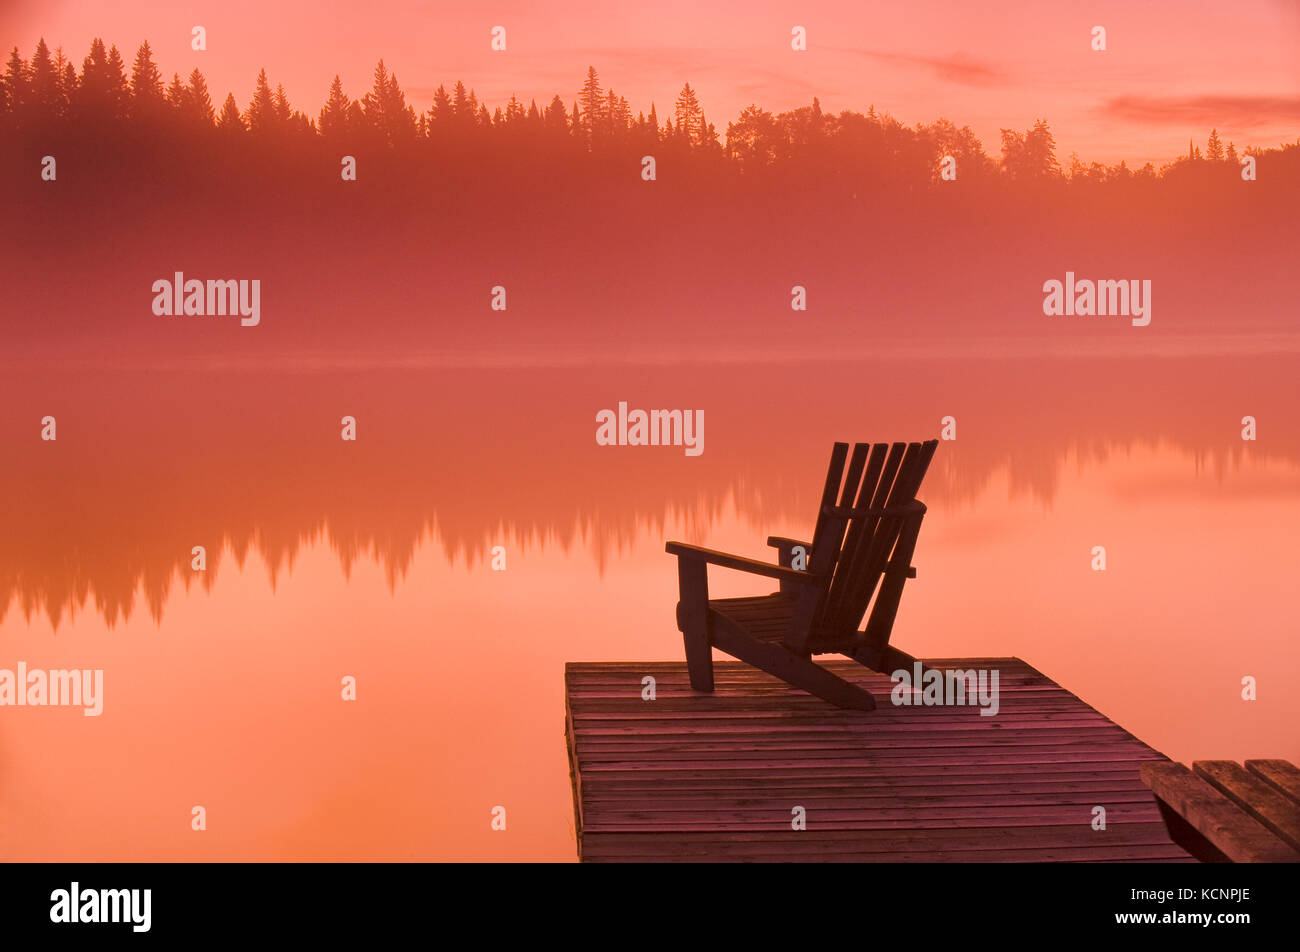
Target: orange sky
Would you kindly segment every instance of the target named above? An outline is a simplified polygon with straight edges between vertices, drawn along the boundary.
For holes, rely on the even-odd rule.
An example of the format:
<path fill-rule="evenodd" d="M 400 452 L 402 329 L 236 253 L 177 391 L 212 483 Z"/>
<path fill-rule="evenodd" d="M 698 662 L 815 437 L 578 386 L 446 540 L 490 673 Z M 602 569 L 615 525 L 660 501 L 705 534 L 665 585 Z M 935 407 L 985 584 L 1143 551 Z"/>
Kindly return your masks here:
<path fill-rule="evenodd" d="M 943 116 L 971 126 L 995 155 L 1000 126 L 1024 128 L 1041 115 L 1053 123 L 1062 159 L 1075 150 L 1087 161 L 1164 162 L 1216 125 L 1226 141 L 1271 146 L 1300 136 L 1300 1 L 1238 0 L 1230 5 L 1204 2 L 974 3 L 921 1 L 889 5 L 803 0 L 797 4 L 758 0 L 740 5 L 680 0 L 618 5 L 576 0 L 540 4 L 503 1 L 473 10 L 468 4 L 406 0 L 271 2 L 263 0 L 0 0 L 0 43 L 28 55 L 39 35 L 69 51 L 78 65 L 94 35 L 120 46 L 128 63 L 141 39 L 149 39 L 164 74 L 202 69 L 218 102 L 230 91 L 246 105 L 260 66 L 285 87 L 293 104 L 315 116 L 335 72 L 353 97 L 367 90 L 375 61 L 383 56 L 418 109 L 427 107 L 436 86 L 463 78 L 492 109 L 513 94 L 543 104 L 557 91 L 571 104 L 589 64 L 637 111 L 654 102 L 664 118 L 684 80 L 691 82 L 719 133 L 750 101 L 775 111 L 806 104 L 816 94 L 826 110 L 865 109 L 871 103 L 909 124 Z M 1108 51 L 1092 53 L 1088 33 L 1095 24 L 1107 27 Z M 497 24 L 507 27 L 508 51 L 491 52 L 488 31 Z M 808 30 L 808 52 L 790 51 L 790 29 L 798 23 Z M 197 23 L 208 29 L 208 51 L 190 50 L 190 30 Z"/>

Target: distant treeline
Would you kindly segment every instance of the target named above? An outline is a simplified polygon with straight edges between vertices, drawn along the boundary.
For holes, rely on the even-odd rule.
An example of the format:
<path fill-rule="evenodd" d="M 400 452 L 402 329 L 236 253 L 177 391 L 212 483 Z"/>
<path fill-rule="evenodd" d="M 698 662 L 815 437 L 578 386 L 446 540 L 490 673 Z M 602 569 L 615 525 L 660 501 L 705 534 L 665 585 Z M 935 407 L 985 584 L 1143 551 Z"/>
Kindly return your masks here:
<path fill-rule="evenodd" d="M 129 129 L 139 137 L 208 148 L 215 143 L 257 142 L 284 152 L 321 143 L 357 151 L 383 149 L 404 157 L 431 150 L 459 155 L 524 154 L 548 159 L 586 155 L 596 159 L 648 155 L 686 162 L 701 171 L 752 177 L 785 172 L 917 187 L 940 182 L 945 157 L 955 157 L 958 180 L 968 183 L 1135 183 L 1181 178 L 1193 182 L 1235 179 L 1239 172 L 1239 150 L 1212 130 L 1203 150 L 1190 142 L 1187 153 L 1157 169 L 1149 163 L 1139 169 L 1057 157 L 1054 135 L 1045 119 L 1023 132 L 1001 129 L 1000 156 L 991 157 L 971 130 L 944 119 L 910 128 L 882 111 L 824 113 L 819 103 L 775 114 L 751 104 L 721 134 L 705 115 L 694 88 L 686 84 L 662 123 L 654 105 L 633 116 L 627 99 L 604 87 L 591 67 L 576 99 L 568 107 L 558 94 L 543 106 L 515 99 L 490 111 L 463 82 L 437 88 L 431 108 L 420 113 L 408 103 L 396 76 L 379 61 L 371 90 L 358 99 L 349 98 L 336 75 L 315 118 L 292 106 L 282 85 L 273 86 L 262 69 L 252 99 L 242 110 L 232 94 L 217 108 L 200 70 L 165 81 L 146 42 L 139 47 L 129 71 L 117 47 L 94 39 L 79 72 L 60 48 L 52 53 L 42 38 L 28 61 L 14 47 L 0 81 L 0 132 L 32 144 L 45 136 L 117 140 Z M 1294 180 L 1300 172 L 1300 140 L 1279 148 L 1242 150 Z"/>

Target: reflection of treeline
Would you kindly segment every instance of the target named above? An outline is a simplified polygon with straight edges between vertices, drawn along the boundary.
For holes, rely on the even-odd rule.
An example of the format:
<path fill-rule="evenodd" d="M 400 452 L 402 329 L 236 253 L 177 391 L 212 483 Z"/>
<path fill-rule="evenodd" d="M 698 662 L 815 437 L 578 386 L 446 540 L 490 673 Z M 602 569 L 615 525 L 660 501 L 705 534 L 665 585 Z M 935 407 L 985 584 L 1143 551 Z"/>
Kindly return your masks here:
<path fill-rule="evenodd" d="M 61 133 L 119 140 L 127 129 L 152 142 L 161 137 L 204 149 L 252 139 L 283 152 L 325 143 L 355 151 L 380 148 L 417 158 L 421 152 L 467 158 L 490 154 L 570 158 L 585 155 L 609 159 L 650 154 L 679 161 L 705 173 L 776 176 L 786 171 L 827 181 L 913 186 L 939 182 L 946 156 L 955 158 L 960 182 L 1137 183 L 1173 178 L 1195 181 L 1237 177 L 1238 149 L 1211 131 L 1204 153 L 1197 147 L 1162 168 L 1084 163 L 1075 155 L 1063 167 L 1046 119 L 1024 132 L 1002 129 L 999 156 L 991 157 L 973 132 L 944 119 L 909 127 L 883 112 L 823 112 L 818 102 L 776 115 L 751 104 L 721 133 L 706 118 L 695 91 L 686 84 L 662 123 L 654 105 L 634 117 L 626 99 L 603 87 L 593 67 L 570 107 L 558 94 L 543 106 L 515 99 L 490 111 L 463 82 L 437 88 L 431 108 L 421 113 L 409 104 L 396 76 L 379 61 L 371 90 L 359 99 L 349 98 L 336 75 L 315 118 L 291 106 L 282 84 L 273 88 L 264 70 L 259 74 L 252 100 L 241 110 L 232 93 L 217 107 L 200 70 L 165 81 L 146 42 L 139 47 L 129 71 L 119 51 L 96 38 L 79 72 L 60 48 L 52 53 L 42 38 L 29 61 L 14 47 L 0 81 L 0 129 L 31 141 Z M 1300 179 L 1300 141 L 1275 149 L 1246 149 L 1259 160 Z"/>
<path fill-rule="evenodd" d="M 949 412 L 958 420 L 958 440 L 942 443 L 923 488 L 937 547 L 961 549 L 1002 525 L 1002 506 L 1078 507 L 1083 518 L 1109 510 L 1110 497 L 1061 497 L 1073 474 L 1145 451 L 1157 453 L 1170 465 L 1141 480 L 1124 468 L 1095 477 L 1097 486 L 1113 486 L 1126 505 L 1226 506 L 1251 500 L 1281 515 L 1294 505 L 1300 468 L 1300 428 L 1290 421 L 1299 362 L 1291 353 L 1273 356 L 1087 360 L 1072 358 L 699 365 L 698 373 L 659 365 L 557 368 L 344 371 L 333 373 L 89 370 L 0 373 L 0 443 L 7 451 L 0 473 L 0 624 L 9 609 L 27 618 L 43 610 L 56 622 L 90 601 L 110 624 L 142 599 L 157 620 L 175 581 L 209 588 L 230 564 L 258 554 L 273 580 L 291 572 L 305 545 L 327 542 L 344 568 L 373 559 L 396 587 L 427 542 L 432 558 L 487 571 L 491 546 L 566 552 L 579 564 L 615 565 L 626 553 L 684 530 L 701 543 L 710 529 L 739 517 L 754 557 L 763 557 L 763 537 L 802 530 L 818 506 L 826 447 L 835 438 L 882 440 L 929 438 Z M 679 451 L 600 448 L 594 443 L 595 411 L 611 393 L 648 393 L 661 386 L 707 411 L 718 442 L 686 467 Z M 1246 407 L 1271 425 L 1266 439 L 1247 443 L 1223 407 Z M 41 405 L 61 405 L 57 445 L 33 438 Z M 364 435 L 353 445 L 339 441 L 338 416 L 321 409 L 342 404 L 355 414 Z M 207 546 L 208 570 L 199 576 L 190 567 L 195 544 Z M 860 399 L 865 387 L 873 394 L 908 393 L 907 400 Z M 791 400 L 782 380 L 797 381 L 799 398 Z"/>

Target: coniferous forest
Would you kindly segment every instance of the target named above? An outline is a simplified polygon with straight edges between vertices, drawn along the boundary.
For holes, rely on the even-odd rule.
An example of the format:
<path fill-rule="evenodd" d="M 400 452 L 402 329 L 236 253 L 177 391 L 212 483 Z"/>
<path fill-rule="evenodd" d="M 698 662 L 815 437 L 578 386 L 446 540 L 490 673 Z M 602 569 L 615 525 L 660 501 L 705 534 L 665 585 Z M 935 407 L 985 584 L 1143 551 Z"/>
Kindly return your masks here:
<path fill-rule="evenodd" d="M 79 66 L 61 48 L 52 51 L 43 39 L 26 60 L 14 47 L 0 76 L 0 129 L 19 142 L 108 140 L 152 144 L 158 151 L 219 153 L 263 149 L 290 155 L 343 148 L 391 153 L 410 163 L 476 161 L 492 156 L 611 165 L 649 153 L 709 178 L 798 176 L 865 189 L 913 189 L 939 184 L 943 157 L 956 158 L 960 182 L 981 186 L 1056 182 L 1085 185 L 1237 178 L 1240 155 L 1252 155 L 1274 172 L 1300 169 L 1300 140 L 1277 147 L 1239 147 L 1211 129 L 1203 145 L 1192 141 L 1161 167 L 1089 162 L 1079 156 L 1059 157 L 1048 119 L 1039 119 L 1028 130 L 1003 129 L 994 154 L 967 128 L 945 118 L 909 126 L 879 110 L 824 112 L 816 98 L 807 106 L 775 114 L 752 104 L 722 128 L 711 122 L 689 81 L 663 113 L 652 103 L 635 109 L 590 66 L 577 94 L 568 102 L 558 93 L 547 103 L 514 99 L 490 106 L 462 81 L 437 87 L 431 107 L 421 112 L 409 103 L 396 74 L 379 61 L 370 91 L 351 97 L 335 75 L 319 109 L 292 104 L 284 88 L 261 70 L 250 102 L 211 91 L 201 71 L 166 78 L 145 41 L 128 64 L 119 49 L 96 38 Z"/>
<path fill-rule="evenodd" d="M 873 346 L 882 336 L 926 340 L 1042 332 L 1041 282 L 1070 268 L 1107 270 L 1137 262 L 1159 288 L 1156 318 L 1144 340 L 1222 328 L 1268 331 L 1281 321 L 1276 303 L 1300 201 L 1300 143 L 1266 147 L 1223 140 L 1213 128 L 1171 151 L 1170 162 L 1134 168 L 1059 155 L 1048 119 L 1002 132 L 993 146 L 947 117 L 909 126 L 875 105 L 832 114 L 818 102 L 775 114 L 753 104 L 727 122 L 713 116 L 688 82 L 673 103 L 630 103 L 592 66 L 574 89 L 545 102 L 483 103 L 464 80 L 439 86 L 425 111 L 410 104 L 396 73 L 381 61 L 362 95 L 322 76 L 322 106 L 299 104 L 263 69 L 248 103 L 210 89 L 201 71 L 166 77 L 146 42 L 128 60 L 119 48 L 96 39 L 80 62 L 41 40 L 28 58 L 14 48 L 0 78 L 0 189 L 12 214 L 0 250 L 31 262 L 8 282 L 11 354 L 60 340 L 65 348 L 298 349 L 303 341 L 349 352 L 415 346 L 463 351 L 732 351 L 741 327 L 748 347 Z M 166 335 L 137 314 L 154 279 L 217 264 L 230 273 L 264 277 L 266 317 L 252 339 L 213 329 Z M 789 288 L 807 285 L 817 339 L 788 341 Z M 486 288 L 513 286 L 510 322 L 466 320 L 484 307 Z M 590 308 L 592 286 L 607 291 L 605 311 Z M 43 175 L 49 157 L 57 161 L 57 187 Z M 1068 331 L 1088 335 L 1102 325 L 1077 322 Z M 654 180 L 642 176 L 646 155 L 655 159 Z M 86 280 L 48 282 L 69 269 Z M 1253 179 L 1243 178 L 1244 157 L 1254 159 Z M 350 157 L 356 179 L 340 175 Z"/>

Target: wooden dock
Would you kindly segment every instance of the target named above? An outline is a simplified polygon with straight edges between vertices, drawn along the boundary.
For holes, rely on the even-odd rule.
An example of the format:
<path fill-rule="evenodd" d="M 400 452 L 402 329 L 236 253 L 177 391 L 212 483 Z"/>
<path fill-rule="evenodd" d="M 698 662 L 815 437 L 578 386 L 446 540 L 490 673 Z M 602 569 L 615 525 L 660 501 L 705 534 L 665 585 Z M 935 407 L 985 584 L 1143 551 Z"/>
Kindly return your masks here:
<path fill-rule="evenodd" d="M 1300 863 L 1300 768 L 1284 760 L 1247 760 L 1244 766 L 1231 761 L 1194 761 L 1192 769 L 1170 762 L 1145 763 L 1141 769 L 1141 777 L 1157 797 L 1173 839 L 1195 857 L 1208 862 L 1273 862 Z"/>
<path fill-rule="evenodd" d="M 740 662 L 715 662 L 717 692 L 710 696 L 691 691 L 683 662 L 566 664 L 566 725 L 580 860 L 592 861 L 1194 861 L 1170 837 L 1153 795 L 1139 776 L 1142 763 L 1168 759 L 1017 658 L 930 659 L 930 667 L 999 670 L 1000 708 L 997 716 L 981 716 L 978 707 L 893 706 L 890 679 L 849 662 L 825 662 L 829 668 L 872 691 L 879 705 L 874 712 L 843 711 Z M 1105 807 L 1105 830 L 1092 829 L 1096 806 Z M 655 678 L 655 700 L 643 700 L 645 677 Z M 807 829 L 792 828 L 801 806 Z"/>

